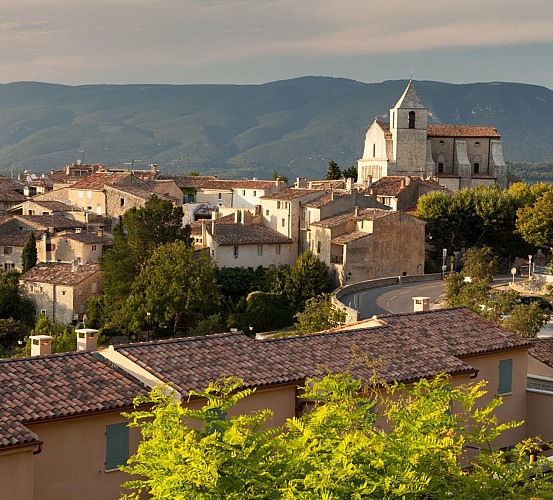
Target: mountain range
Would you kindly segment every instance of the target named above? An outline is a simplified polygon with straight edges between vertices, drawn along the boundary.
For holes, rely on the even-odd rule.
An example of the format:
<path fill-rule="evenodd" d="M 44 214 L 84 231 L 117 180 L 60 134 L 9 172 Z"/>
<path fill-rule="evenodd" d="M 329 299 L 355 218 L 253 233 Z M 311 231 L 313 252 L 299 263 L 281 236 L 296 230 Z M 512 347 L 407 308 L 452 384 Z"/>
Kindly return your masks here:
<path fill-rule="evenodd" d="M 154 162 L 163 173 L 186 173 L 192 171 L 229 177 L 270 177 L 274 170 L 290 176 L 319 177 L 326 172 L 329 159 L 344 167 L 353 166 L 362 155 L 366 130 L 376 116 L 384 120 L 404 90 L 407 81 L 385 81 L 381 83 L 363 83 L 346 79 L 323 77 L 303 77 L 257 85 L 94 85 L 72 86 L 33 82 L 20 82 L 0 85 L 0 170 L 4 172 L 28 170 L 37 173 L 60 168 L 77 160 L 117 167 L 130 163 L 141 169 Z M 490 83 L 452 84 L 428 81 L 416 81 L 416 89 L 429 111 L 431 122 L 437 123 L 496 126 L 502 136 L 505 160 L 515 162 L 553 162 L 553 90 L 534 85 L 496 82 Z"/>

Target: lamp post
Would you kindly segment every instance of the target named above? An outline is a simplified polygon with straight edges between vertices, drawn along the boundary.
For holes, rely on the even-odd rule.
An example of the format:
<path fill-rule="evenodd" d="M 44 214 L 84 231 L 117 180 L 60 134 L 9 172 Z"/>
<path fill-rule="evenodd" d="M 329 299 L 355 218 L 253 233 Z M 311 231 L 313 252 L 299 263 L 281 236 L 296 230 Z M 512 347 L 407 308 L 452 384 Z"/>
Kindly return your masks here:
<path fill-rule="evenodd" d="M 532 256 L 530 253 L 528 256 L 529 260 L 528 273 L 529 280 L 531 278 L 532 272 Z"/>
<path fill-rule="evenodd" d="M 457 260 L 460 252 L 459 251 L 455 251 L 453 252 L 454 254 L 454 270 L 456 273 Z"/>
<path fill-rule="evenodd" d="M 445 273 L 447 269 L 446 261 L 447 257 L 447 249 L 445 248 L 443 249 L 442 260 L 442 279 L 446 278 L 445 277 Z"/>

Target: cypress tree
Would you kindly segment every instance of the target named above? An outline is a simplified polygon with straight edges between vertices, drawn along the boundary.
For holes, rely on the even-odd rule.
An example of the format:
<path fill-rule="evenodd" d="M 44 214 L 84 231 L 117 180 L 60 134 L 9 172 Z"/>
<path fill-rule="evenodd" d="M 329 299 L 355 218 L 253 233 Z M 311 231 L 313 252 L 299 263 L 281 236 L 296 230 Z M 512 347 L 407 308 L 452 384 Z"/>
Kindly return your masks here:
<path fill-rule="evenodd" d="M 38 257 L 37 252 L 36 241 L 35 236 L 33 231 L 31 231 L 22 251 L 22 268 L 23 274 L 29 270 L 37 264 L 37 259 Z"/>

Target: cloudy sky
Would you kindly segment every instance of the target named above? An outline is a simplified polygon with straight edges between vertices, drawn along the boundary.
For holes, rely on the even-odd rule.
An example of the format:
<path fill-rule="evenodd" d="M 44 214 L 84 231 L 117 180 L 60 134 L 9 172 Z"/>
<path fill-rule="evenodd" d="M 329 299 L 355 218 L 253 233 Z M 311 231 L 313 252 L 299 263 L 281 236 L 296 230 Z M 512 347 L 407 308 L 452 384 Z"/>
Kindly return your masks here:
<path fill-rule="evenodd" d="M 368 82 L 408 78 L 412 69 L 414 79 L 459 83 L 483 81 L 513 81 L 543 85 L 553 89 L 553 0 L 186 0 L 0 0 L 0 62 L 2 83 L 27 80 L 72 84 L 125 83 L 220 83 L 255 84 L 307 75 L 337 76 Z"/>

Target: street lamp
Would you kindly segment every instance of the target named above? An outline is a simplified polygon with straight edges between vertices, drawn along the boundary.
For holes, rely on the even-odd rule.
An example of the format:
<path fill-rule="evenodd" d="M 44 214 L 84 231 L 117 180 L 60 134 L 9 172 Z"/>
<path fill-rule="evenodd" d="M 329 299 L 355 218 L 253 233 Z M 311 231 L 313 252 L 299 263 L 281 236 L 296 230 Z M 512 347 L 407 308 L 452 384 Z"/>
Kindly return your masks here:
<path fill-rule="evenodd" d="M 532 256 L 530 253 L 528 256 L 529 261 L 528 272 L 528 277 L 531 278 L 532 272 L 531 274 L 532 266 Z"/>
<path fill-rule="evenodd" d="M 443 249 L 442 266 L 442 278 L 443 280 L 445 276 L 445 272 L 447 269 L 446 261 L 447 257 L 447 249 L 445 248 Z"/>
<path fill-rule="evenodd" d="M 459 251 L 454 251 L 454 270 L 456 273 L 457 260 L 460 253 Z"/>

